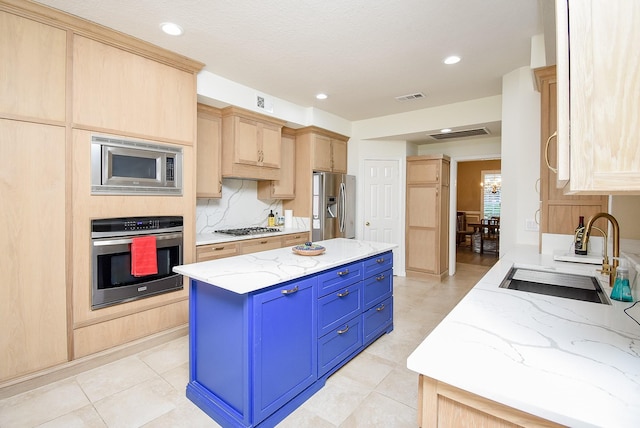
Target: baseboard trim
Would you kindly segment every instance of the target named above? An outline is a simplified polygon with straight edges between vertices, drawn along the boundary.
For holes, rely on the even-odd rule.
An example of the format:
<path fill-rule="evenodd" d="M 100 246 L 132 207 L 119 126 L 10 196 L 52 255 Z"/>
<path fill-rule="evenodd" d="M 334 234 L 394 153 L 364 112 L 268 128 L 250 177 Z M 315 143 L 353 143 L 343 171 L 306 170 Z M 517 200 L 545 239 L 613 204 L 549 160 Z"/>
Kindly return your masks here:
<path fill-rule="evenodd" d="M 79 374 L 83 372 L 154 347 L 160 345 L 188 334 L 188 323 L 125 344 L 59 365 L 0 383 L 0 400 L 9 397 Z"/>

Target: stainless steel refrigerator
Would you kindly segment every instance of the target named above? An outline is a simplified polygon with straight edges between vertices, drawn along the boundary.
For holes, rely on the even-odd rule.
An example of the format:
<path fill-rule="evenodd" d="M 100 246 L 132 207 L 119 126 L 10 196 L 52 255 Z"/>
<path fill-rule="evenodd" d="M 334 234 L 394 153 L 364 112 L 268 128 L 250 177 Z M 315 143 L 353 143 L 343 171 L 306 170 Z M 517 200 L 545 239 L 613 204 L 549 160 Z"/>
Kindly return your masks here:
<path fill-rule="evenodd" d="M 355 238 L 355 176 L 334 173 L 320 172 L 313 172 L 313 199 L 311 224 L 312 228 L 312 241 L 318 241 L 340 237 L 347 238 Z"/>

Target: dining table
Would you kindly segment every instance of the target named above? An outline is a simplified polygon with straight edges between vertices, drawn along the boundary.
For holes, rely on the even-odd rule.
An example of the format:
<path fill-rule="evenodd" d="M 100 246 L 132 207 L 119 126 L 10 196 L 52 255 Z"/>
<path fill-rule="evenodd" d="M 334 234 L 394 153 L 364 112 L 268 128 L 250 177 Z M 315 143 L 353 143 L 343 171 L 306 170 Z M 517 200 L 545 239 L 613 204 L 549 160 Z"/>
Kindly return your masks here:
<path fill-rule="evenodd" d="M 480 253 L 483 254 L 484 252 L 484 244 L 485 236 L 491 236 L 495 237 L 496 242 L 496 246 L 495 253 L 498 254 L 499 248 L 499 238 L 500 222 L 495 220 L 482 220 L 477 223 L 467 223 L 467 227 L 473 227 L 474 231 L 474 235 L 479 231 L 480 239 Z M 473 234 L 472 236 L 472 243 L 473 241 Z"/>

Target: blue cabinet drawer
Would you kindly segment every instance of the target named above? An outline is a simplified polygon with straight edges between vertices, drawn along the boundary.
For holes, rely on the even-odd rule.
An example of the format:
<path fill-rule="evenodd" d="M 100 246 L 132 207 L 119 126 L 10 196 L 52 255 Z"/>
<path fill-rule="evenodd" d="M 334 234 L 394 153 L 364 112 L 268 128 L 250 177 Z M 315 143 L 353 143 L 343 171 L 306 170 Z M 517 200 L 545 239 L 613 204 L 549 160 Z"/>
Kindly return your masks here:
<path fill-rule="evenodd" d="M 363 309 L 362 305 L 363 301 L 362 294 L 362 281 L 339 289 L 323 297 L 318 300 L 318 338 L 338 327 L 353 317 L 362 313 Z"/>
<path fill-rule="evenodd" d="M 393 260 L 393 253 L 390 251 L 385 253 L 365 259 L 363 262 L 363 266 L 364 272 L 363 277 L 367 278 L 374 275 L 392 268 Z"/>
<path fill-rule="evenodd" d="M 368 278 L 364 282 L 364 288 L 363 292 L 364 300 L 363 308 L 367 309 L 392 295 L 393 279 L 393 274 L 391 269 L 386 271 L 377 273 L 377 274 Z"/>
<path fill-rule="evenodd" d="M 362 280 L 362 262 L 356 262 L 333 269 L 318 275 L 318 297 L 321 297 L 339 289 L 355 283 Z"/>
<path fill-rule="evenodd" d="M 388 329 L 392 325 L 393 317 L 393 297 L 388 298 L 365 312 L 363 316 L 364 332 L 364 344 L 366 345 L 373 340 L 384 331 Z"/>
<path fill-rule="evenodd" d="M 318 378 L 322 376 L 341 362 L 348 356 L 363 346 L 363 339 L 362 315 L 359 315 L 322 337 L 318 341 Z"/>

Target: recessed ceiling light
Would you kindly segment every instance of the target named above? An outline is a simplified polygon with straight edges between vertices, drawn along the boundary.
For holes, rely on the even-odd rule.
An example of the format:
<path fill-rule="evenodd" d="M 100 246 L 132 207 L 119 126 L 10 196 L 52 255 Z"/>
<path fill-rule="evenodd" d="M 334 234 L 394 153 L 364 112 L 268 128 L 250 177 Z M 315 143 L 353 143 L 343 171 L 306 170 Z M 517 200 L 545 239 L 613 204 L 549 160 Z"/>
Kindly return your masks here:
<path fill-rule="evenodd" d="M 183 31 L 182 27 L 174 23 L 169 22 L 165 22 L 165 23 L 160 24 L 161 29 L 167 34 L 171 35 L 176 36 L 182 35 L 184 31 Z"/>
<path fill-rule="evenodd" d="M 441 129 L 440 132 L 443 133 L 447 133 L 452 132 L 452 129 L 448 128 L 443 128 L 445 129 Z"/>
<path fill-rule="evenodd" d="M 460 62 L 461 58 L 457 56 L 450 56 L 446 58 L 445 58 L 443 62 L 448 65 L 455 64 L 459 62 Z"/>
<path fill-rule="evenodd" d="M 328 98 L 328 95 L 323 93 L 320 93 L 316 95 L 316 98 L 319 100 L 323 100 Z"/>

